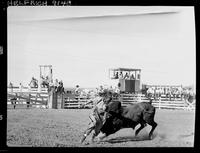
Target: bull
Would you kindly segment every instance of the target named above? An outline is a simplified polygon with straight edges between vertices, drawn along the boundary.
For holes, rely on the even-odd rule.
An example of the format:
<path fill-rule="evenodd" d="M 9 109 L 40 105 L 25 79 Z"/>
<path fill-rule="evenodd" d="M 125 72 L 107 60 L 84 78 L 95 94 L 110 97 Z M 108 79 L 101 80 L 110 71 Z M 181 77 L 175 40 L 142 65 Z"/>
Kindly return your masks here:
<path fill-rule="evenodd" d="M 149 133 L 149 138 L 151 141 L 153 134 L 153 132 L 157 126 L 157 124 L 154 120 L 154 118 L 156 110 L 154 106 L 152 104 L 152 100 L 149 101 L 151 102 L 143 102 L 132 104 L 129 105 L 125 107 L 121 107 L 121 102 L 117 101 L 112 102 L 107 105 L 106 111 L 110 114 L 106 120 L 106 121 L 101 129 L 101 136 L 98 136 L 98 141 L 100 141 L 107 136 L 116 132 L 123 128 L 131 128 L 134 130 L 137 125 L 140 124 L 140 126 L 135 132 L 135 136 L 137 136 L 140 131 L 148 124 L 152 127 Z"/>

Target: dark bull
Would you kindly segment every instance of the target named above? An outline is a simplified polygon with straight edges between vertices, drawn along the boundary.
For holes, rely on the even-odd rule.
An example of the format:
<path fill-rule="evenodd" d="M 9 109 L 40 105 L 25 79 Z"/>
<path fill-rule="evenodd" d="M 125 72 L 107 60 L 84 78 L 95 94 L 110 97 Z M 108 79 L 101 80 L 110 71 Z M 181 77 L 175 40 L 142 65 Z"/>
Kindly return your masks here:
<path fill-rule="evenodd" d="M 157 124 L 154 120 L 155 112 L 155 108 L 151 103 L 152 101 L 148 102 L 144 102 L 133 104 L 131 104 L 125 107 L 121 107 L 121 103 L 119 102 L 113 102 L 109 103 L 106 111 L 111 115 L 109 116 L 101 129 L 101 133 L 102 131 L 103 135 L 99 136 L 99 140 L 101 140 L 105 137 L 109 135 L 114 133 L 123 128 L 130 128 L 135 129 L 135 128 L 138 124 L 142 125 L 135 131 L 135 136 L 137 136 L 140 131 L 148 124 L 152 127 L 150 132 L 149 133 L 149 139 L 152 139 L 153 132 L 155 129 L 157 125 Z"/>

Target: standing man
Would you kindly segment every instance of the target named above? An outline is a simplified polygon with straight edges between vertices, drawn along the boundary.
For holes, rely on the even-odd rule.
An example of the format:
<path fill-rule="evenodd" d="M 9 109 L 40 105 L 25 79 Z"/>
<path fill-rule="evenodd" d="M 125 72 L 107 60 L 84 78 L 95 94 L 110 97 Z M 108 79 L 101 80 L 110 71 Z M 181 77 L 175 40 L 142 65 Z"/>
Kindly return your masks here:
<path fill-rule="evenodd" d="M 13 92 L 13 85 L 10 81 L 9 86 L 11 93 Z"/>
<path fill-rule="evenodd" d="M 58 85 L 59 87 L 58 79 L 55 79 L 54 86 L 56 92 L 57 90 Z"/>
<path fill-rule="evenodd" d="M 76 85 L 75 93 L 77 96 L 80 95 L 80 90 L 79 85 Z"/>
<path fill-rule="evenodd" d="M 120 70 L 119 79 L 123 79 L 123 72 L 121 71 Z"/>
<path fill-rule="evenodd" d="M 22 92 L 23 86 L 21 82 L 19 88 L 20 86 L 20 92 Z"/>

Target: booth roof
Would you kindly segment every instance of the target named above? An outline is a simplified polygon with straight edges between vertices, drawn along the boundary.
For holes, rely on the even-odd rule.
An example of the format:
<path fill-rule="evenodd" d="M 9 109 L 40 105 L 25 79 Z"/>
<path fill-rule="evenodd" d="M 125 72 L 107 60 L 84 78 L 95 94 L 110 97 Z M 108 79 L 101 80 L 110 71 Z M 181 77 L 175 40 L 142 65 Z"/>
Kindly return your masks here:
<path fill-rule="evenodd" d="M 109 70 L 118 71 L 141 71 L 141 69 L 137 69 L 129 68 L 114 68 Z"/>

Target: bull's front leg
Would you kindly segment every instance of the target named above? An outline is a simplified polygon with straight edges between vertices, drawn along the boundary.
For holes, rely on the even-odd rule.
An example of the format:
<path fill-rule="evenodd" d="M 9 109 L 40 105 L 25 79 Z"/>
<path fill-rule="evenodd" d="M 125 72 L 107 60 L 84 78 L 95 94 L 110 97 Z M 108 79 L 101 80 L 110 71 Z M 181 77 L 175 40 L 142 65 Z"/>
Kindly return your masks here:
<path fill-rule="evenodd" d="M 145 124 L 147 123 L 143 122 L 139 124 L 141 125 L 135 132 L 135 136 L 137 136 L 140 131 L 147 125 Z"/>
<path fill-rule="evenodd" d="M 150 125 L 152 126 L 152 128 L 149 134 L 149 139 L 152 140 L 153 138 L 153 132 L 157 126 L 157 124 L 154 120 Z"/>

